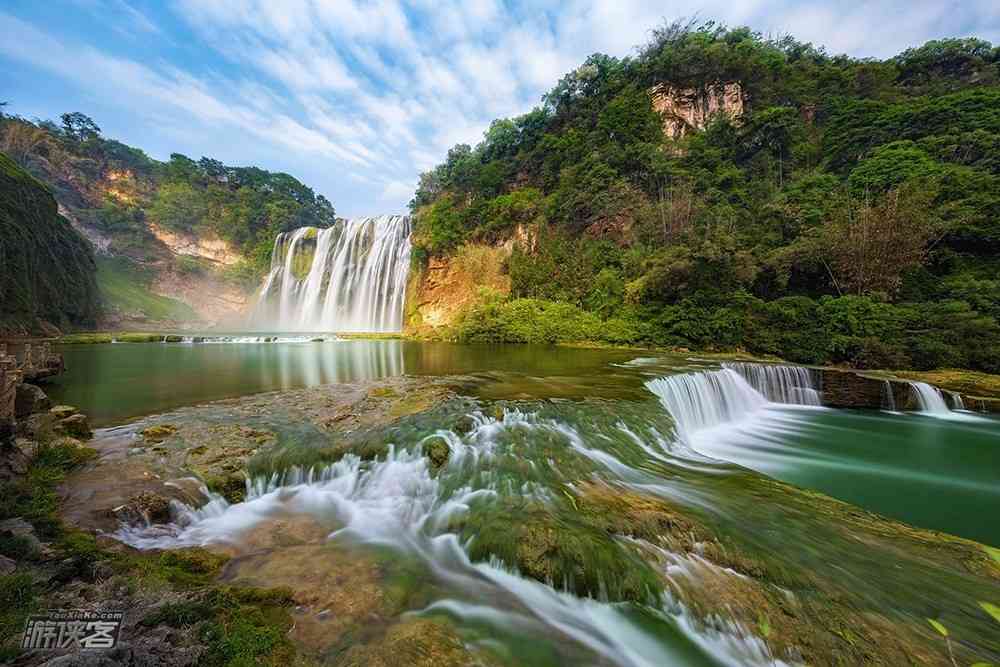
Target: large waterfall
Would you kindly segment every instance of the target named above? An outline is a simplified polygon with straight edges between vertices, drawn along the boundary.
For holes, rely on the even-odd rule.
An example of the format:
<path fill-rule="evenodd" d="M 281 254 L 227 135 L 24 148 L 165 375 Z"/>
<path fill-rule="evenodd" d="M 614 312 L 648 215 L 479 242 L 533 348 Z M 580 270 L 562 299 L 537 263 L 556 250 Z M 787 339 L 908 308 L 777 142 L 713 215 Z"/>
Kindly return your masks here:
<path fill-rule="evenodd" d="M 381 216 L 341 220 L 328 229 L 305 227 L 277 236 L 272 256 L 272 266 L 261 292 L 260 300 L 252 318 L 254 325 L 283 331 L 392 332 L 401 330 L 405 290 L 410 258 L 410 219 L 405 216 Z"/>

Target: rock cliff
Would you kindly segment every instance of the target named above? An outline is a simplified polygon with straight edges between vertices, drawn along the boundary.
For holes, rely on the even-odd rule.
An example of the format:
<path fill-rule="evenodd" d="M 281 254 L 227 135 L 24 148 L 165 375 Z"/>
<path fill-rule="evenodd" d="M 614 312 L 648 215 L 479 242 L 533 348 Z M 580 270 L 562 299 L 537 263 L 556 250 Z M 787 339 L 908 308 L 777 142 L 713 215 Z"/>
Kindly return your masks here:
<path fill-rule="evenodd" d="M 745 99 L 742 85 L 738 82 L 716 82 L 696 88 L 680 88 L 665 84 L 658 84 L 649 90 L 654 109 L 662 116 L 664 135 L 675 139 L 704 128 L 711 119 L 718 114 L 725 114 L 737 121 L 745 112 Z"/>

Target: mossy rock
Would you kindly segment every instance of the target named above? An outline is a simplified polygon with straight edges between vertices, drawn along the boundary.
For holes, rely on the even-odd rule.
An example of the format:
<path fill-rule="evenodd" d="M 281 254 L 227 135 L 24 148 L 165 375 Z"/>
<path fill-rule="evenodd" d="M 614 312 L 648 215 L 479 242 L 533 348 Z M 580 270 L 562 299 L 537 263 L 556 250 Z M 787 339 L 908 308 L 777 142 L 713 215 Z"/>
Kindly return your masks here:
<path fill-rule="evenodd" d="M 204 480 L 206 486 L 209 490 L 222 496 L 231 504 L 242 503 L 246 497 L 246 476 L 241 472 L 235 472 L 227 475 L 219 475 L 206 477 Z"/>
<path fill-rule="evenodd" d="M 67 418 L 78 413 L 78 409 L 76 407 L 65 405 L 58 405 L 53 407 L 49 411 L 49 413 L 59 420 Z"/>
<path fill-rule="evenodd" d="M 434 437 L 423 444 L 423 450 L 434 469 L 439 469 L 447 463 L 450 455 L 450 448 L 448 443 L 442 437 Z"/>
<path fill-rule="evenodd" d="M 177 427 L 171 424 L 159 424 L 143 429 L 140 433 L 145 441 L 159 443 L 174 435 L 178 431 Z"/>
<path fill-rule="evenodd" d="M 345 667 L 466 667 L 477 662 L 456 634 L 444 623 L 429 619 L 411 619 L 391 625 L 384 635 L 365 644 L 352 646 L 336 663 Z"/>
<path fill-rule="evenodd" d="M 614 539 L 610 539 L 606 531 L 575 511 L 560 504 L 554 507 L 542 503 L 511 498 L 501 498 L 490 506 L 465 517 L 460 528 L 465 539 L 472 539 L 468 554 L 476 562 L 496 557 L 525 576 L 584 597 L 606 598 L 611 601 L 627 601 L 655 604 L 663 589 L 663 580 L 639 555 L 637 551 Z"/>

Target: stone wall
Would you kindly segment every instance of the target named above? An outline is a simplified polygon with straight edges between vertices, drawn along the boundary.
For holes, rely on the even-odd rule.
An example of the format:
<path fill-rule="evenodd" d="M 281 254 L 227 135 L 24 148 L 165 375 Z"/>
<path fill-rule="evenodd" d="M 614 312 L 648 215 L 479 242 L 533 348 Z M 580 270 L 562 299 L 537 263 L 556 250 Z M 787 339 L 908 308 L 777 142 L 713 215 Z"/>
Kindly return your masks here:
<path fill-rule="evenodd" d="M 875 378 L 856 371 L 832 369 L 822 369 L 821 374 L 822 405 L 837 408 L 851 408 L 884 409 L 890 407 L 903 411 L 914 411 L 920 409 L 910 382 L 903 380 Z M 1000 413 L 1000 398 L 989 398 L 975 397 L 957 393 L 967 410 L 995 413 Z M 953 408 L 954 398 L 945 390 L 946 402 Z M 888 392 L 892 391 L 892 400 L 890 404 Z"/>

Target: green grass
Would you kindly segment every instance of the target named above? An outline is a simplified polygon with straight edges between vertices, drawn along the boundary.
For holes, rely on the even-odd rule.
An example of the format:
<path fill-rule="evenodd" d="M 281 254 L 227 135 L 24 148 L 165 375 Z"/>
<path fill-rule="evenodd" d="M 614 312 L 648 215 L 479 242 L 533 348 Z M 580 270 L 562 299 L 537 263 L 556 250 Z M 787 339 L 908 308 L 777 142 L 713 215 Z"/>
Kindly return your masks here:
<path fill-rule="evenodd" d="M 115 308 L 126 314 L 141 312 L 150 320 L 196 321 L 200 319 L 188 305 L 178 300 L 152 293 L 149 289 L 149 276 L 140 268 L 131 262 L 121 258 L 98 258 L 97 263 L 97 279 L 99 290 L 106 304 Z"/>

